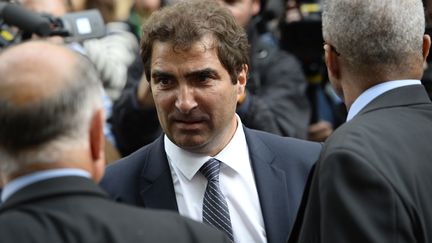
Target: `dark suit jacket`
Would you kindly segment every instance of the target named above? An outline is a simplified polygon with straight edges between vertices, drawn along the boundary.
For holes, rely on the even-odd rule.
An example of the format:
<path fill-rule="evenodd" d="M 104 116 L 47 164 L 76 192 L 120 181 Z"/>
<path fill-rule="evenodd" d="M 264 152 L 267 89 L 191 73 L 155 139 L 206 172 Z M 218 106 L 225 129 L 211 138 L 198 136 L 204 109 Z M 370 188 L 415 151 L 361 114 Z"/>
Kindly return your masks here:
<path fill-rule="evenodd" d="M 229 242 L 222 233 L 200 223 L 181 217 L 177 214 L 170 212 L 158 212 L 154 210 L 145 210 L 111 201 L 99 187 L 89 179 L 81 177 L 70 176 L 50 179 L 38 182 L 28 186 L 14 194 L 0 206 L 0 242 L 5 243 L 47 242 L 58 243 L 84 243 L 88 242 L 97 243 L 115 243 L 162 242 L 170 243 L 175 242 Z"/>
<path fill-rule="evenodd" d="M 284 137 L 245 128 L 245 134 L 249 149 L 252 166 L 254 173 L 264 221 L 268 242 L 273 243 L 285 242 L 292 226 L 298 208 L 309 171 L 313 163 L 317 160 L 321 145 L 316 143 Z M 105 176 L 100 184 L 115 199 L 126 203 L 144 207 L 174 210 L 178 210 L 171 174 L 163 144 L 163 137 L 161 136 L 154 142 L 142 148 L 128 157 L 113 164 L 107 168 Z"/>
<path fill-rule="evenodd" d="M 326 143 L 319 161 L 316 165 L 308 195 L 303 203 L 289 242 L 314 242 L 337 243 L 341 242 L 360 243 L 399 243 L 432 242 L 432 105 L 427 94 L 422 86 L 407 86 L 388 91 L 375 99 L 363 109 L 352 120 L 336 130 Z"/>

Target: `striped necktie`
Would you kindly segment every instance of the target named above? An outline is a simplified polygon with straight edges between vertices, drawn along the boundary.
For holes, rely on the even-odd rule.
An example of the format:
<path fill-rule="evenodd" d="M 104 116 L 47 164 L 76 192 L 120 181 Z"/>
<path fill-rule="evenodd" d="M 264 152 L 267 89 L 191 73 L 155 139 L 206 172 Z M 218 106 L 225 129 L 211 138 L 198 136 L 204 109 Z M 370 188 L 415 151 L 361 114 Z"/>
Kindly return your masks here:
<path fill-rule="evenodd" d="M 216 159 L 212 158 L 205 163 L 200 169 L 200 172 L 207 178 L 208 182 L 204 196 L 203 203 L 203 222 L 213 226 L 222 231 L 226 233 L 229 238 L 233 241 L 233 236 L 232 227 L 230 219 L 229 209 L 226 201 L 220 189 L 219 184 L 219 180 L 220 162 Z"/>

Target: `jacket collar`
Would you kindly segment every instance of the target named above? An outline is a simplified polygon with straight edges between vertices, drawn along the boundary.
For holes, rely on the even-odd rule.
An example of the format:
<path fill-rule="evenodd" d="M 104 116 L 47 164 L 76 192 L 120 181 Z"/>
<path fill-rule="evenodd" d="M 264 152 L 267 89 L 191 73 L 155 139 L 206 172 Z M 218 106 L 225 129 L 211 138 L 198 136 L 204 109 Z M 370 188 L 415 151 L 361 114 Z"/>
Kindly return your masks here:
<path fill-rule="evenodd" d="M 59 177 L 43 180 L 27 186 L 21 189 L 15 193 L 2 204 L 0 208 L 0 212 L 16 206 L 34 201 L 52 197 L 63 196 L 67 194 L 86 194 L 88 195 L 107 198 L 107 194 L 100 189 L 94 182 L 87 178 L 78 176 L 66 176 L 62 177 Z"/>
<path fill-rule="evenodd" d="M 274 154 L 270 151 L 266 144 L 254 133 L 249 129 L 244 127 L 245 134 L 249 149 L 250 157 L 255 176 L 256 184 L 263 216 L 268 242 L 282 242 L 287 239 L 288 235 L 280 232 L 286 232 L 289 227 L 288 220 L 290 213 L 287 206 L 289 202 L 287 197 L 286 178 L 285 172 L 272 164 L 275 158 Z M 164 148 L 163 135 L 156 140 L 152 149 L 149 153 L 148 161 L 152 161 L 142 170 L 140 178 L 140 195 L 145 207 L 173 210 L 178 211 L 177 203 L 171 174 Z"/>
<path fill-rule="evenodd" d="M 139 180 L 139 193 L 143 202 L 146 207 L 161 209 L 173 210 L 178 211 L 177 203 L 170 169 L 168 163 L 167 156 L 164 149 L 164 133 L 153 143 L 153 146 L 149 152 L 148 159 L 152 163 L 147 163 L 146 167 L 141 172 Z"/>
<path fill-rule="evenodd" d="M 373 100 L 360 111 L 358 115 L 364 114 L 374 110 L 386 108 L 397 107 L 408 105 L 422 104 L 426 104 L 431 103 L 431 101 L 423 85 L 411 85 L 409 86 L 405 86 L 394 89 L 384 93 Z"/>

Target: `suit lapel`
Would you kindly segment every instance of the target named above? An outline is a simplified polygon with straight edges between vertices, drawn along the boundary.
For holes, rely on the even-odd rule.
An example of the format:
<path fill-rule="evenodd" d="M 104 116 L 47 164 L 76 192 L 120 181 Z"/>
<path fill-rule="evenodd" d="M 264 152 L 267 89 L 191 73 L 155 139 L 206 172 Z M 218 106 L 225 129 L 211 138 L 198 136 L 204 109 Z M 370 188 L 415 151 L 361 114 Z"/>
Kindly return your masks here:
<path fill-rule="evenodd" d="M 158 139 L 148 153 L 147 164 L 143 168 L 140 177 L 139 189 L 141 198 L 144 203 L 145 207 L 152 208 L 172 210 L 178 211 L 174 188 L 171 174 L 166 154 L 164 148 L 163 135 L 158 138 Z"/>
<path fill-rule="evenodd" d="M 289 203 L 287 195 L 288 195 L 287 185 L 285 172 L 272 165 L 272 162 L 276 159 L 272 152 L 268 149 L 267 145 L 262 142 L 259 137 L 250 132 L 248 128 L 244 128 L 247 142 L 248 144 L 250 157 L 254 174 L 264 222 L 268 242 L 283 242 L 289 237 L 282 232 L 287 232 L 288 225 L 289 211 L 287 206 Z"/>

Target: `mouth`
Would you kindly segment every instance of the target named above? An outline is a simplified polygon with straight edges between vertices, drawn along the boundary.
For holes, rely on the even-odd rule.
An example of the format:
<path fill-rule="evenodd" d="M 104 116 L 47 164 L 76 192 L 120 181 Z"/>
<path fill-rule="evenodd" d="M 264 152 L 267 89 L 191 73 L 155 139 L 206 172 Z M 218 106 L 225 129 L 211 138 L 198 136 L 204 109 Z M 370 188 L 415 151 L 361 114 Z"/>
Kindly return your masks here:
<path fill-rule="evenodd" d="M 194 130 L 201 129 L 205 123 L 205 120 L 203 119 L 193 118 L 189 118 L 187 119 L 173 119 L 173 124 L 178 128 L 184 130 Z"/>

